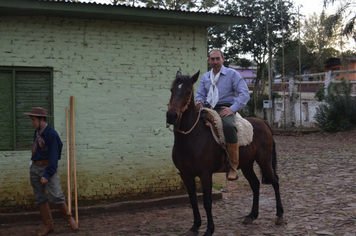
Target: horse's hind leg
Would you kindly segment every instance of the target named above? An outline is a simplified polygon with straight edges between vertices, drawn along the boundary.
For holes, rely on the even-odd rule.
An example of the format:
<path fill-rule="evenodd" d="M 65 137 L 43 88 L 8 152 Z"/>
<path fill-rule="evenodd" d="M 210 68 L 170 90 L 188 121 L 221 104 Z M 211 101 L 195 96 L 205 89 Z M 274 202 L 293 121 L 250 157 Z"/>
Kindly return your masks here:
<path fill-rule="evenodd" d="M 191 236 L 198 235 L 199 231 L 198 231 L 201 225 L 201 218 L 198 206 L 196 191 L 196 186 L 195 177 L 193 176 L 187 176 L 181 173 L 181 177 L 187 189 L 189 196 L 190 203 L 192 207 L 194 218 L 194 223 L 187 235 Z"/>
<path fill-rule="evenodd" d="M 275 193 L 276 203 L 276 208 L 277 212 L 276 215 L 277 217 L 275 221 L 275 224 L 278 225 L 282 224 L 284 222 L 283 218 L 283 214 L 284 212 L 282 204 L 280 195 L 279 186 L 278 180 L 274 181 L 272 183 Z"/>
<path fill-rule="evenodd" d="M 248 181 L 253 192 L 253 200 L 252 209 L 249 215 L 245 216 L 244 220 L 243 221 L 244 224 L 249 224 L 253 222 L 254 220 L 258 218 L 259 210 L 259 197 L 260 183 L 253 169 L 253 162 L 251 162 L 251 163 L 241 169 L 245 177 Z"/>
<path fill-rule="evenodd" d="M 276 202 L 276 215 L 277 217 L 275 221 L 275 224 L 279 225 L 283 223 L 283 214 L 284 212 L 281 200 L 278 178 L 274 171 L 271 167 L 264 167 L 266 168 L 261 168 L 262 172 L 262 176 L 263 175 L 267 184 L 271 183 L 274 189 Z"/>

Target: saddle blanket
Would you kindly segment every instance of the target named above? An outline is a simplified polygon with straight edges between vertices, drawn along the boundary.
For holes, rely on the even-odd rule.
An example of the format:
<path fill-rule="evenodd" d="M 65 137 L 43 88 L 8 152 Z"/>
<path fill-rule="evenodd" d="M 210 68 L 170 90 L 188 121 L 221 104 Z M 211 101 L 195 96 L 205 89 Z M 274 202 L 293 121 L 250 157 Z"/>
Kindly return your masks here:
<path fill-rule="evenodd" d="M 252 142 L 253 138 L 253 128 L 250 122 L 245 119 L 237 112 L 235 114 L 235 126 L 236 124 L 238 138 L 239 146 L 246 146 L 250 144 Z M 211 132 L 215 131 L 218 137 L 219 141 L 220 144 L 225 146 L 226 145 L 225 136 L 224 138 L 222 123 L 220 115 L 214 110 L 209 108 L 202 108 L 202 113 L 206 113 L 208 117 L 208 119 L 214 126 L 214 131 Z"/>

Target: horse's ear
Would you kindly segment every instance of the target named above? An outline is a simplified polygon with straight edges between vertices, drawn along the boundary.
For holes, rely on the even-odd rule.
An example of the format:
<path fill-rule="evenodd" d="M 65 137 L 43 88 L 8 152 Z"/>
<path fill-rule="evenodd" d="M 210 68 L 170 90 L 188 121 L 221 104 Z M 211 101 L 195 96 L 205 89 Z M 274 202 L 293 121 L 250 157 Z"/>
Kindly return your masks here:
<path fill-rule="evenodd" d="M 190 79 L 193 84 L 198 80 L 200 72 L 200 69 L 197 73 L 192 76 L 191 77 Z"/>
<path fill-rule="evenodd" d="M 180 71 L 177 71 L 176 76 L 177 78 L 177 76 L 181 76 L 182 75 Z"/>

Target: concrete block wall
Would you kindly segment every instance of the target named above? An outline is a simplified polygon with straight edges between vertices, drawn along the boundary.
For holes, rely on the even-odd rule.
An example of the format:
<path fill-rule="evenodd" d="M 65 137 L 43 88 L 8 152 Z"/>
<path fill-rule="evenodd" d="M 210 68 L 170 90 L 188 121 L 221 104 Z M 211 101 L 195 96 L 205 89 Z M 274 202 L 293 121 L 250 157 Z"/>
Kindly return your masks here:
<path fill-rule="evenodd" d="M 79 200 L 91 200 L 117 198 L 127 199 L 148 193 L 162 193 L 182 189 L 182 184 L 171 159 L 171 153 L 173 141 L 173 133 L 166 128 L 165 115 L 170 94 L 169 89 L 177 71 L 191 75 L 200 70 L 204 72 L 207 68 L 206 58 L 207 42 L 205 28 L 197 27 L 154 25 L 123 22 L 43 17 L 8 17 L 0 16 L 0 66 L 29 67 L 53 67 L 54 127 L 61 137 L 64 144 L 62 158 L 59 162 L 59 170 L 61 175 L 62 189 L 67 193 L 66 126 L 65 108 L 70 106 L 70 96 L 75 96 L 75 125 L 78 196 Z M 0 151 L 0 206 L 8 206 L 33 204 L 33 195 L 29 180 L 29 171 L 30 151 Z"/>
<path fill-rule="evenodd" d="M 304 92 L 302 99 L 296 99 L 291 102 L 288 96 L 284 101 L 282 97 L 274 100 L 274 124 L 276 124 L 280 127 L 284 127 L 284 123 L 286 123 L 286 127 L 301 127 L 299 126 L 308 127 L 316 127 L 316 121 L 314 117 L 316 113 L 317 108 L 323 103 L 318 101 L 310 95 L 311 96 L 307 96 Z"/>

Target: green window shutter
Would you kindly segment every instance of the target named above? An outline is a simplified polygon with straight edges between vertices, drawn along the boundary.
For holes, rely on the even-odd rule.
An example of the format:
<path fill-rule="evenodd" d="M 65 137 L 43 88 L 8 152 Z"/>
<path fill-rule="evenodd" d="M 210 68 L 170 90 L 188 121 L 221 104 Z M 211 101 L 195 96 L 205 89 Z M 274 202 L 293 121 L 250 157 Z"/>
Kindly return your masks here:
<path fill-rule="evenodd" d="M 33 138 L 34 132 L 34 128 L 31 124 L 29 117 L 23 114 L 25 112 L 29 112 L 32 107 L 41 107 L 47 109 L 49 114 L 52 109 L 52 95 L 51 73 L 48 71 L 17 71 L 15 77 L 15 103 L 16 125 L 16 149 L 26 149 L 32 147 Z M 50 121 L 54 119 L 47 118 L 47 121 L 53 126 Z"/>
<path fill-rule="evenodd" d="M 32 107 L 42 107 L 46 109 L 50 115 L 53 110 L 52 69 L 48 68 L 0 67 L 0 143 L 0 150 L 26 150 L 32 147 L 34 129 L 28 116 L 23 114 L 25 112 L 30 112 Z M 53 127 L 53 118 L 47 118 L 47 122 Z"/>
<path fill-rule="evenodd" d="M 13 126 L 14 128 L 13 119 L 14 119 L 13 114 L 13 71 L 0 71 L 0 85 L 1 83 L 0 90 L 0 150 L 12 150 L 14 147 L 14 137 Z"/>

